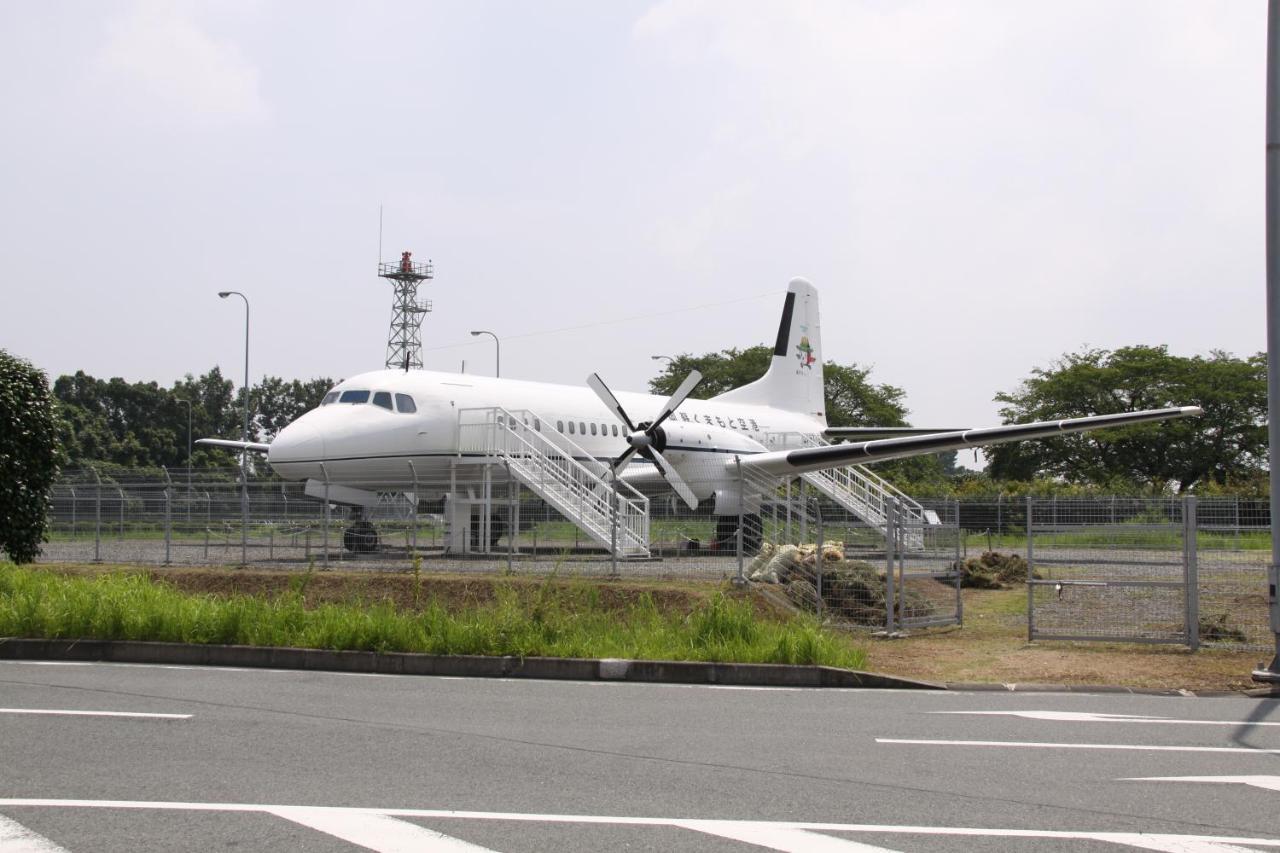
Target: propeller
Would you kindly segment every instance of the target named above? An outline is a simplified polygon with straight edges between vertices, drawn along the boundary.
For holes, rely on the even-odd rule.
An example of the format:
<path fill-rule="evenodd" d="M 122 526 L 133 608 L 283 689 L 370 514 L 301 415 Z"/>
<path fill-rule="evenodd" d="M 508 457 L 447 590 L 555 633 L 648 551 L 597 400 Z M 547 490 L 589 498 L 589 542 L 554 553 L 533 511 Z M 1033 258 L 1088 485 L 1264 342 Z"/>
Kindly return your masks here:
<path fill-rule="evenodd" d="M 696 508 L 698 501 L 695 495 L 675 469 L 660 453 L 666 444 L 665 435 L 661 429 L 661 425 L 702 381 L 702 374 L 695 369 L 684 380 L 664 405 L 656 419 L 650 422 L 633 423 L 617 399 L 597 374 L 593 373 L 586 380 L 588 385 L 614 414 L 626 428 L 625 437 L 628 447 L 621 455 L 612 461 L 611 466 L 615 478 L 635 454 L 639 454 L 653 463 L 663 478 L 691 508 Z"/>

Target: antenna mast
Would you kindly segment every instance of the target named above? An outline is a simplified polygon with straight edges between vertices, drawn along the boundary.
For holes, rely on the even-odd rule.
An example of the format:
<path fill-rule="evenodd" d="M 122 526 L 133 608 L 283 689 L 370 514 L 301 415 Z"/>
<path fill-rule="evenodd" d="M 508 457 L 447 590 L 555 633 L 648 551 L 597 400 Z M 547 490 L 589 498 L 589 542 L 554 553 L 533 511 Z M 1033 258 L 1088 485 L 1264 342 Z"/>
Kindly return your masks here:
<path fill-rule="evenodd" d="M 403 251 L 399 263 L 379 263 L 379 276 L 391 282 L 394 289 L 394 300 L 387 347 L 386 364 L 387 369 L 401 369 L 407 371 L 411 368 L 422 369 L 420 328 L 423 315 L 432 311 L 431 301 L 427 300 L 418 301 L 417 290 L 420 282 L 433 279 L 433 267 L 430 259 L 425 263 L 413 262 L 411 252 Z"/>

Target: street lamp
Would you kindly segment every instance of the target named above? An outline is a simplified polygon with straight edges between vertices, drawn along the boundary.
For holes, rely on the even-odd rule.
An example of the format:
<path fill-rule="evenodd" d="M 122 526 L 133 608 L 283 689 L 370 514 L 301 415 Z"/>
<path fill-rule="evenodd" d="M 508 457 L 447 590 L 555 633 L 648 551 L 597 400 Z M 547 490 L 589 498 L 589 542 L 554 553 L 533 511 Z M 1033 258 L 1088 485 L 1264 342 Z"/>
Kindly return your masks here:
<path fill-rule="evenodd" d="M 188 409 L 188 450 L 186 464 L 187 494 L 187 509 L 188 523 L 190 520 L 190 507 L 192 483 L 192 405 L 190 400 L 181 398 L 174 397 L 175 402 L 185 405 Z"/>
<path fill-rule="evenodd" d="M 245 303 L 245 366 L 244 391 L 243 441 L 247 444 L 249 440 L 249 330 L 250 310 L 248 298 L 238 291 L 222 291 L 217 294 L 224 299 L 232 295 L 239 296 Z M 247 456 L 248 452 L 247 447 L 241 451 L 242 482 L 242 565 L 247 565 L 247 536 L 248 514 L 247 473 Z"/>
<path fill-rule="evenodd" d="M 473 336 L 478 336 L 484 334 L 491 336 L 494 340 L 495 344 L 495 377 L 500 377 L 500 342 L 496 334 L 490 331 L 484 330 L 474 330 L 469 333 Z"/>
<path fill-rule="evenodd" d="M 665 355 L 652 355 L 650 360 L 658 360 L 665 359 L 668 363 L 670 365 L 674 363 L 674 359 L 672 357 Z"/>

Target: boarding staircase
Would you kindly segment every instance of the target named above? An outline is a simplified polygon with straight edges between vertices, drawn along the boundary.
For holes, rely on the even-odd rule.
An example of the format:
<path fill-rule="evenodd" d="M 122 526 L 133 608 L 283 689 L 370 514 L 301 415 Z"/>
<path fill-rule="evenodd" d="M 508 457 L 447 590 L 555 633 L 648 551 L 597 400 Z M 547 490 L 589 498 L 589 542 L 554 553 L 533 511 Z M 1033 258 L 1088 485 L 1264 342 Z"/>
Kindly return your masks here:
<path fill-rule="evenodd" d="M 547 421 L 529 410 L 509 410 L 499 407 L 463 409 L 459 413 L 459 450 L 465 455 L 508 467 L 512 476 L 568 519 L 595 542 L 610 551 L 616 547 L 618 557 L 641 558 L 649 557 L 649 500 L 621 479 L 612 487 L 609 467 L 594 461 L 588 453 Z"/>
<path fill-rule="evenodd" d="M 851 465 L 843 467 L 807 472 L 800 475 L 803 480 L 867 524 L 883 533 L 887 533 L 891 500 L 895 503 L 899 524 L 903 530 L 903 541 L 905 549 L 919 551 L 924 549 L 924 529 L 926 525 L 937 524 L 936 516 L 926 510 L 916 501 L 862 465 Z M 822 447 L 832 443 L 817 435 L 797 433 L 777 434 L 771 446 Z"/>

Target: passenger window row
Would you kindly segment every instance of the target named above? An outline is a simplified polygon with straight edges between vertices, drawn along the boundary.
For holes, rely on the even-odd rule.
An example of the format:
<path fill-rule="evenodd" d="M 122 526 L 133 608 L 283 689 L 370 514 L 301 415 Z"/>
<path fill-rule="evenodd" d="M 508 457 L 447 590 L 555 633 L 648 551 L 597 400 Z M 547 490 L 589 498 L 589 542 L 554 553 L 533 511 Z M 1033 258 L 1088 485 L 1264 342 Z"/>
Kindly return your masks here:
<path fill-rule="evenodd" d="M 618 437 L 620 433 L 618 424 L 600 424 L 592 423 L 588 426 L 586 422 L 578 422 L 568 421 L 567 426 L 567 434 L 572 435 L 580 434 L 585 436 L 586 434 Z M 566 433 L 566 422 L 562 420 L 557 420 L 557 430 L 562 433 Z"/>
<path fill-rule="evenodd" d="M 394 408 L 392 392 L 377 391 L 372 393 L 372 403 L 389 411 L 397 411 L 401 413 L 416 413 L 416 403 L 410 395 L 399 393 L 394 393 Z M 365 390 L 353 390 L 340 391 L 332 391 L 326 394 L 321 403 L 324 406 L 336 403 L 357 405 L 370 402 L 371 391 Z"/>

